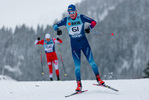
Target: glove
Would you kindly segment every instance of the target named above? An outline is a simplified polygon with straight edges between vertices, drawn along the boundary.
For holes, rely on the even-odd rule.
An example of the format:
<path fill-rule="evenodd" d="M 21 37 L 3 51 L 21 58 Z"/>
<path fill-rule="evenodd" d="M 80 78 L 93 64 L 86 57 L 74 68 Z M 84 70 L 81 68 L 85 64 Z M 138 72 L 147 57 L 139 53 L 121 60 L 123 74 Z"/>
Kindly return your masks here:
<path fill-rule="evenodd" d="M 59 40 L 58 36 L 57 39 L 58 40 Z"/>
<path fill-rule="evenodd" d="M 62 35 L 62 31 L 59 29 L 57 29 L 57 35 Z"/>
<path fill-rule="evenodd" d="M 37 40 L 40 40 L 40 37 L 38 37 Z"/>
<path fill-rule="evenodd" d="M 85 29 L 85 33 L 88 33 L 89 35 L 90 31 L 90 27 L 89 27 Z"/>

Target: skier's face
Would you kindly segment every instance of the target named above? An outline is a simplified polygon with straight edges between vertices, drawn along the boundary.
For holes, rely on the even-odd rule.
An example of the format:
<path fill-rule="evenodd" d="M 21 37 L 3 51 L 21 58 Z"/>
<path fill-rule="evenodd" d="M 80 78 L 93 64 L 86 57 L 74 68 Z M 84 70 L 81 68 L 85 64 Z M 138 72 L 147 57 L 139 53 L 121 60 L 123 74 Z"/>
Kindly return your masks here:
<path fill-rule="evenodd" d="M 46 41 L 49 42 L 50 40 L 50 38 L 46 38 Z"/>
<path fill-rule="evenodd" d="M 69 14 L 71 19 L 75 19 L 77 11 L 69 11 Z"/>

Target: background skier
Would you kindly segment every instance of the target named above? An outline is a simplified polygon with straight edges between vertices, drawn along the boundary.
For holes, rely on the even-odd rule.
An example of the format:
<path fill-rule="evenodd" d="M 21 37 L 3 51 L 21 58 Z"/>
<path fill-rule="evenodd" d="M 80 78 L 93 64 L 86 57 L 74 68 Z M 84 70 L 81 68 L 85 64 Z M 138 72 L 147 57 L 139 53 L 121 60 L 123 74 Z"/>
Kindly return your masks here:
<path fill-rule="evenodd" d="M 45 50 L 47 61 L 47 62 L 49 69 L 49 76 L 51 81 L 53 81 L 53 73 L 52 63 L 53 61 L 54 65 L 57 77 L 57 80 L 60 80 L 59 73 L 58 64 L 58 60 L 55 50 L 55 43 L 62 43 L 62 40 L 58 38 L 57 39 L 55 38 L 50 38 L 50 34 L 48 32 L 45 36 L 45 39 L 40 40 L 40 37 L 37 38 L 35 42 L 36 45 L 43 45 Z"/>

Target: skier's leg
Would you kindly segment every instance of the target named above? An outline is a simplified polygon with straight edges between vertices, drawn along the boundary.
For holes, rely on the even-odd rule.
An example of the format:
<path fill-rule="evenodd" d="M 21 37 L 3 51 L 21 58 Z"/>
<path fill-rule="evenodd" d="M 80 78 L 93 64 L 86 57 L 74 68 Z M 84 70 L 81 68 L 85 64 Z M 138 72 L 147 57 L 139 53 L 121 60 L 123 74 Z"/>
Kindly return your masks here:
<path fill-rule="evenodd" d="M 99 73 L 98 68 L 93 58 L 93 55 L 90 47 L 88 43 L 88 46 L 84 47 L 82 50 L 88 61 L 92 67 L 94 73 L 96 77 L 97 82 L 100 84 L 104 84 L 104 81 L 101 80 Z"/>
<path fill-rule="evenodd" d="M 46 55 L 47 59 L 47 63 L 49 68 L 49 75 L 51 82 L 53 79 L 53 73 L 52 62 L 50 54 L 47 53 Z"/>
<path fill-rule="evenodd" d="M 74 61 L 75 67 L 75 71 L 76 79 L 77 81 L 81 80 L 80 66 L 80 58 L 81 50 L 72 50 L 72 56 Z"/>
<path fill-rule="evenodd" d="M 80 60 L 81 50 L 72 50 L 72 54 L 75 66 L 75 73 L 76 77 L 77 85 L 76 91 L 81 91 L 82 89 L 81 78 L 80 65 Z"/>
<path fill-rule="evenodd" d="M 58 55 L 54 54 L 53 61 L 55 69 L 56 74 L 57 76 L 57 80 L 60 80 L 59 75 L 58 60 L 57 56 Z"/>
<path fill-rule="evenodd" d="M 82 50 L 88 61 L 92 68 L 94 73 L 95 73 L 95 75 L 99 74 L 98 68 L 93 58 L 93 56 L 90 46 L 88 45 L 89 46 L 85 46 Z"/>
<path fill-rule="evenodd" d="M 49 71 L 49 75 L 51 82 L 53 79 L 53 70 L 52 65 L 52 61 L 48 61 L 50 62 L 46 62 L 48 63 Z"/>

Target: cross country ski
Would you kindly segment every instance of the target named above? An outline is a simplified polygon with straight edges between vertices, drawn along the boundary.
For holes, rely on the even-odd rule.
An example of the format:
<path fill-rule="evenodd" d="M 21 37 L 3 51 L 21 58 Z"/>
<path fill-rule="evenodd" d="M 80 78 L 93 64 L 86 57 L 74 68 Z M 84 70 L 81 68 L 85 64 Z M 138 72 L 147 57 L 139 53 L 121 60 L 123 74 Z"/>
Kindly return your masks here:
<path fill-rule="evenodd" d="M 78 94 L 83 93 L 88 91 L 89 90 L 85 90 L 81 91 L 78 91 L 69 95 L 68 95 L 64 97 L 68 97 Z"/>
<path fill-rule="evenodd" d="M 117 92 L 120 91 L 108 85 L 104 84 L 100 85 L 101 84 L 92 84 L 96 86 L 101 86 L 115 91 Z"/>

